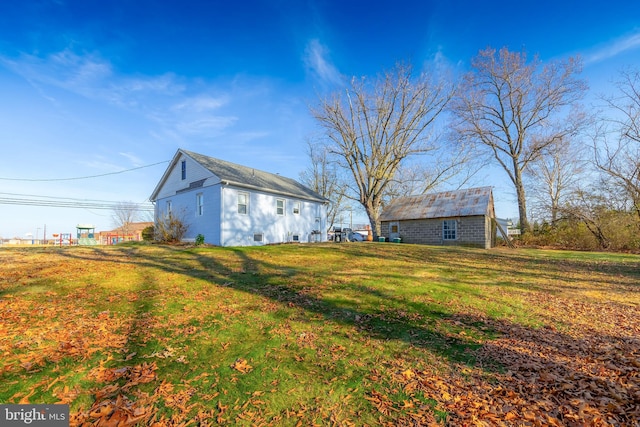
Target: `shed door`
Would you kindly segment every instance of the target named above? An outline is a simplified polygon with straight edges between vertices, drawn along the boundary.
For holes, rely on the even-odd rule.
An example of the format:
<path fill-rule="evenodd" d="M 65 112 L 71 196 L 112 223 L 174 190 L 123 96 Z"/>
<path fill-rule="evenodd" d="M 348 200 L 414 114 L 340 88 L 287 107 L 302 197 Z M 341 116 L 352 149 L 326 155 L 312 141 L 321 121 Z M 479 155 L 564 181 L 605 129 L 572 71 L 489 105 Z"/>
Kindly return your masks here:
<path fill-rule="evenodd" d="M 399 222 L 397 221 L 393 221 L 389 223 L 389 237 L 391 241 L 395 238 L 399 238 L 400 237 L 400 233 Z"/>

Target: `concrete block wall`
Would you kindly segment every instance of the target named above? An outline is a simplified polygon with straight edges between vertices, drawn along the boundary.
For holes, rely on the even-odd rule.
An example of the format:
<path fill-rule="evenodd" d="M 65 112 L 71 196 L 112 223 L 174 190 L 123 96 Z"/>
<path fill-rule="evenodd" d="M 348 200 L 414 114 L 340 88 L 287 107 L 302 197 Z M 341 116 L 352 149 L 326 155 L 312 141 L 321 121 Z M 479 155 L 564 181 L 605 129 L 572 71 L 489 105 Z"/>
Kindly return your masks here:
<path fill-rule="evenodd" d="M 487 248 L 491 247 L 492 237 L 491 218 L 483 216 L 473 216 L 471 217 L 443 218 L 433 219 L 405 220 L 399 222 L 399 233 L 402 238 L 402 242 L 407 243 L 438 245 L 465 245 L 476 246 Z M 442 229 L 444 220 L 457 220 L 456 240 L 443 240 L 443 233 Z M 389 222 L 383 222 L 381 225 L 381 234 L 389 240 Z"/>

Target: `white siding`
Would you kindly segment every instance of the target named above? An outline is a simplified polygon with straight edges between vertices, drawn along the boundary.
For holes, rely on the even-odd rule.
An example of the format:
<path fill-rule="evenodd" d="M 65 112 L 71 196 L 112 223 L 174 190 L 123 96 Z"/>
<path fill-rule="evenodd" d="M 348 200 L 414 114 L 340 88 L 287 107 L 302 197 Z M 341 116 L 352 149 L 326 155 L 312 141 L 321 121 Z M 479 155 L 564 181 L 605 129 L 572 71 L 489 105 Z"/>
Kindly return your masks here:
<path fill-rule="evenodd" d="M 171 170 L 157 196 L 157 200 L 175 195 L 176 191 L 188 188 L 190 183 L 198 181 L 207 178 L 208 179 L 205 185 L 211 185 L 219 182 L 218 178 L 214 176 L 211 172 L 190 158 L 183 155 L 181 155 L 173 169 Z M 182 180 L 181 171 L 181 165 L 182 161 L 186 161 L 186 179 Z"/>
<path fill-rule="evenodd" d="M 202 234 L 205 238 L 205 242 L 211 244 L 220 245 L 220 185 L 218 185 L 196 188 L 176 194 L 174 190 L 173 195 L 157 200 L 156 205 L 156 218 L 166 214 L 166 202 L 171 200 L 172 212 L 184 221 L 188 226 L 188 230 L 185 236 L 185 240 L 194 240 L 198 234 Z M 200 193 L 203 195 L 203 216 L 198 216 L 196 212 L 196 195 Z M 179 163 L 176 169 L 180 172 Z"/>
<path fill-rule="evenodd" d="M 315 202 L 222 184 L 219 178 L 206 168 L 181 153 L 163 177 L 161 184 L 155 191 L 156 221 L 166 214 L 167 201 L 171 203 L 171 211 L 185 222 L 188 228 L 185 240 L 195 240 L 198 234 L 203 234 L 206 243 L 223 246 L 243 246 L 290 242 L 298 235 L 298 242 L 326 241 L 326 205 L 320 202 Z M 249 195 L 248 212 L 245 216 L 237 212 L 237 197 L 239 190 Z M 285 215 L 276 215 L 276 199 L 285 199 Z M 203 194 L 203 215 L 197 215 L 196 194 Z M 186 162 L 186 177 L 182 179 L 182 161 Z M 293 214 L 295 202 L 299 202 L 300 214 Z M 254 241 L 254 234 L 261 234 L 263 238 L 260 242 Z M 319 235 L 312 235 L 313 230 L 321 230 Z"/>
<path fill-rule="evenodd" d="M 223 206 L 222 210 L 221 239 L 221 246 L 246 246 L 289 242 L 293 241 L 293 236 L 298 235 L 300 242 L 309 242 L 312 238 L 312 230 L 324 230 L 326 225 L 326 207 L 321 203 L 308 201 L 228 186 L 222 186 L 222 193 Z M 239 214 L 237 208 L 238 192 L 244 192 L 249 194 L 248 214 Z M 285 210 L 284 215 L 278 215 L 276 211 L 276 199 L 285 199 Z M 294 201 L 300 201 L 300 214 L 293 214 Z M 264 239 L 260 242 L 254 241 L 254 234 L 262 234 Z M 320 237 L 322 241 L 326 241 L 326 233 L 321 232 Z"/>

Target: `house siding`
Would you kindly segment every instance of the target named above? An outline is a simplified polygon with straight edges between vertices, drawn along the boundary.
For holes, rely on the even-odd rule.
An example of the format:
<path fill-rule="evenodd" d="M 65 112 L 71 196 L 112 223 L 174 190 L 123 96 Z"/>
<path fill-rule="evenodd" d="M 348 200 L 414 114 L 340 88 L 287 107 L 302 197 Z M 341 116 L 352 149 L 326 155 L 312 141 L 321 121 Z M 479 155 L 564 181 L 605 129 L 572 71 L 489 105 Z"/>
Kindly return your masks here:
<path fill-rule="evenodd" d="M 150 198 L 155 205 L 155 216 L 156 222 L 167 213 L 167 203 L 171 202 L 171 210 L 188 228 L 183 240 L 194 241 L 199 234 L 203 235 L 206 243 L 221 246 L 242 246 L 289 242 L 326 241 L 326 212 L 328 200 L 293 180 L 194 153 L 178 150 Z M 237 197 L 240 191 L 249 194 L 249 211 L 247 215 L 238 214 Z M 276 199 L 285 200 L 285 215 L 277 215 L 276 208 Z M 198 213 L 198 194 L 202 195 L 202 213 Z M 292 212 L 296 201 L 300 207 L 299 215 Z M 257 232 L 264 237 L 260 242 L 253 241 Z M 182 161 L 186 165 L 184 179 Z M 311 234 L 315 230 L 323 230 L 318 234 Z"/>
<path fill-rule="evenodd" d="M 187 191 L 179 192 L 167 197 L 157 200 L 155 210 L 156 214 L 156 218 L 160 218 L 167 214 L 166 207 L 167 201 L 171 201 L 171 209 L 174 215 L 182 221 L 187 227 L 187 231 L 184 237 L 184 241 L 194 241 L 198 234 L 202 234 L 205 238 L 205 242 L 210 244 L 219 245 L 220 239 L 220 232 L 218 227 L 220 215 L 220 185 L 210 186 L 197 188 Z M 196 213 L 196 195 L 200 193 L 203 195 L 203 215 L 199 217 Z"/>
<path fill-rule="evenodd" d="M 157 200 L 164 198 L 172 197 L 176 192 L 187 189 L 191 183 L 206 179 L 205 184 L 209 185 L 217 183 L 219 180 L 212 176 L 211 172 L 190 158 L 184 155 L 181 155 L 178 160 L 175 167 L 171 170 L 157 196 L 156 197 Z M 181 176 L 181 165 L 182 161 L 186 161 L 186 179 L 183 180 Z"/>
<path fill-rule="evenodd" d="M 324 230 L 326 219 L 326 208 L 323 204 L 304 200 L 231 186 L 222 186 L 222 197 L 221 246 L 248 246 L 292 242 L 294 234 L 299 236 L 299 242 L 307 242 L 312 241 L 312 230 Z M 249 195 L 248 214 L 239 214 L 237 208 L 238 192 L 243 192 Z M 276 209 L 276 199 L 285 199 L 285 210 L 284 215 L 278 215 Z M 293 202 L 300 202 L 300 214 L 293 214 Z M 254 241 L 254 234 L 261 234 L 264 239 L 260 242 Z M 320 233 L 321 240 L 326 241 L 326 233 Z"/>
<path fill-rule="evenodd" d="M 459 245 L 476 246 L 489 249 L 492 245 L 492 235 L 491 218 L 484 216 L 471 216 L 467 217 L 424 219 L 393 221 L 383 221 L 381 224 L 381 234 L 388 239 L 390 238 L 390 223 L 398 223 L 399 227 L 399 233 L 403 242 L 407 243 L 437 245 Z M 456 220 L 456 240 L 443 240 L 443 220 Z"/>

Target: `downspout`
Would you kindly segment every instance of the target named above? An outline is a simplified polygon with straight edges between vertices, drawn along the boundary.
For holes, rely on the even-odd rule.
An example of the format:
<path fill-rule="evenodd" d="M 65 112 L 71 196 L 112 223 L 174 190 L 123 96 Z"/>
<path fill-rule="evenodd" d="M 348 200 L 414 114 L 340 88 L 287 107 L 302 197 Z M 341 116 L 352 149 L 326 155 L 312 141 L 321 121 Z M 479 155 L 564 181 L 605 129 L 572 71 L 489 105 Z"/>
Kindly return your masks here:
<path fill-rule="evenodd" d="M 220 214 L 220 221 L 219 225 L 220 233 L 220 246 L 225 246 L 224 243 L 223 233 L 224 227 L 223 228 L 225 197 L 225 189 L 228 184 L 228 181 L 222 181 L 221 179 L 221 187 Z"/>
<path fill-rule="evenodd" d="M 152 201 L 150 200 L 154 208 L 153 225 L 153 234 L 152 238 L 154 242 L 155 240 L 155 233 L 157 218 L 158 217 L 156 201 L 154 200 Z"/>

